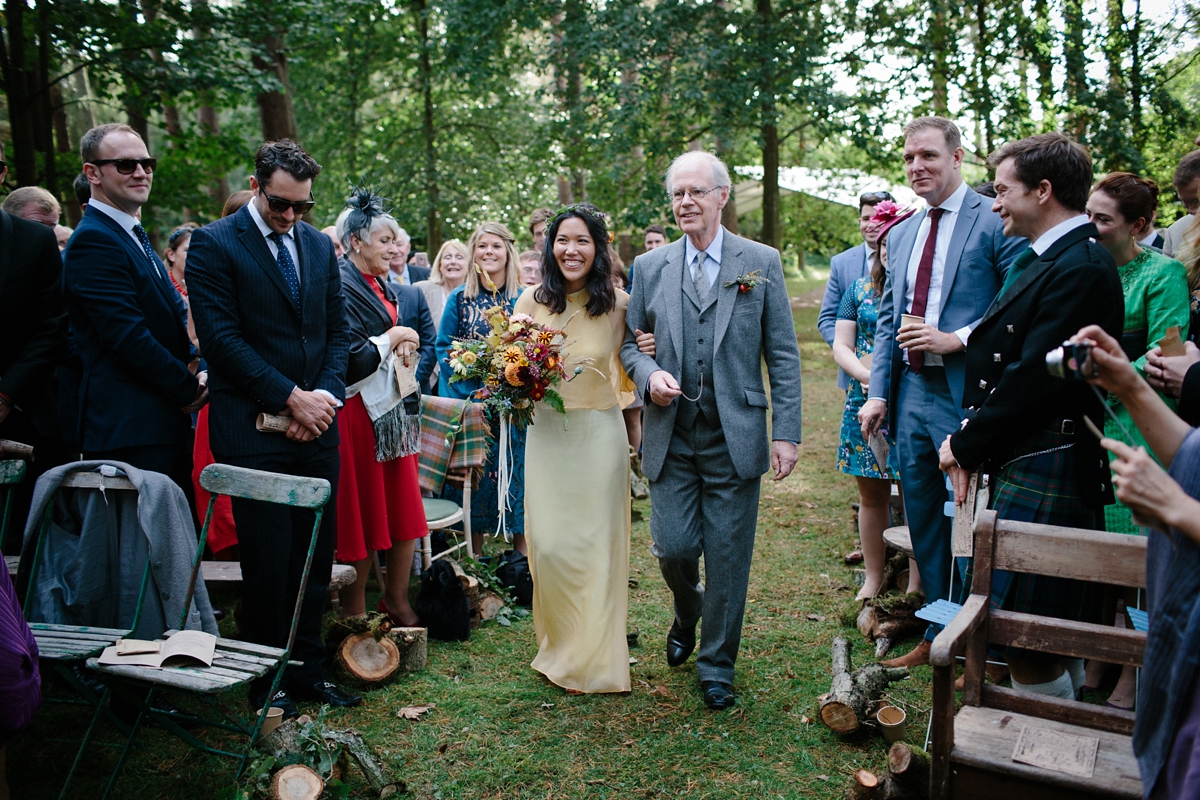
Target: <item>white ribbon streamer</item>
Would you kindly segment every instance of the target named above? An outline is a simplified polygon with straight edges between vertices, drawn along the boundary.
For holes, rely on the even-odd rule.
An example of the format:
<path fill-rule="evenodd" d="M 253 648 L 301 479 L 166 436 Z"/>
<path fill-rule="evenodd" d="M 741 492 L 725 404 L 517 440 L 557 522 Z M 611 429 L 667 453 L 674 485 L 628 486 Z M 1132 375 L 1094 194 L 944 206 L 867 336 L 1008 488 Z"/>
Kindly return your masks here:
<path fill-rule="evenodd" d="M 506 513 L 509 509 L 508 495 L 511 478 L 512 467 L 509 450 L 509 425 L 506 413 L 501 411 L 499 415 L 500 419 L 498 456 L 497 460 L 498 522 L 498 530 L 504 537 L 506 542 L 512 543 L 512 537 L 506 528 Z"/>

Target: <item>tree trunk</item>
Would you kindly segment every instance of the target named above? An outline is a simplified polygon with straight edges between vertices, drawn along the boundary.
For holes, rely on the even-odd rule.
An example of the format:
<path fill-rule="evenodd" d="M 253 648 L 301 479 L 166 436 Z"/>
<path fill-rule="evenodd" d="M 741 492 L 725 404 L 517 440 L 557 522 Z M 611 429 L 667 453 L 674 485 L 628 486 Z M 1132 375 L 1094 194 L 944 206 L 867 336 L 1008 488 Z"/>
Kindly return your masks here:
<path fill-rule="evenodd" d="M 1053 78 L 1054 61 L 1053 56 L 1052 30 L 1049 11 L 1049 0 L 1034 0 L 1033 9 L 1033 28 L 1031 32 L 1032 48 L 1030 55 L 1035 60 L 1038 76 L 1038 101 L 1042 110 L 1044 130 L 1053 130 L 1056 124 L 1057 108 Z"/>
<path fill-rule="evenodd" d="M 432 260 L 441 246 L 442 238 L 439 208 L 440 204 L 435 133 L 432 70 L 430 53 L 432 46 L 429 36 L 429 10 L 427 0 L 416 0 L 418 30 L 421 44 L 419 73 L 423 100 L 423 113 L 424 163 L 423 167 L 426 199 L 426 250 Z"/>
<path fill-rule="evenodd" d="M 910 674 L 906 668 L 886 668 L 874 662 L 850 673 L 850 645 L 844 638 L 836 637 L 832 645 L 832 660 L 833 676 L 830 692 L 821 703 L 820 714 L 822 722 L 839 734 L 853 733 L 867 717 L 873 704 L 891 682 L 907 678 Z"/>
<path fill-rule="evenodd" d="M 0 54 L 2 58 L 5 86 L 13 147 L 13 151 L 7 158 L 13 169 L 19 186 L 37 185 L 37 167 L 33 112 L 29 91 L 30 79 L 27 61 L 27 46 L 24 17 L 28 9 L 25 0 L 6 0 L 4 21 L 7 25 L 7 46 L 0 35 Z"/>
<path fill-rule="evenodd" d="M 280 88 L 261 92 L 256 97 L 264 141 L 283 139 L 299 140 L 298 128 L 290 86 L 289 70 L 285 50 L 284 32 L 280 31 L 278 36 L 267 36 L 261 44 L 265 50 L 265 54 L 257 54 L 252 58 L 256 68 L 271 75 L 281 84 Z"/>
<path fill-rule="evenodd" d="M 738 234 L 738 221 L 734 190 L 731 185 L 727 204 L 722 210 L 721 223 L 728 231 L 734 234 Z M 722 161 L 728 165 L 733 154 L 732 145 L 728 138 L 720 133 L 716 133 L 716 154 Z M 736 177 L 731 174 L 731 181 L 735 181 Z"/>
<path fill-rule="evenodd" d="M 50 92 L 51 73 L 50 68 L 50 57 L 52 46 L 50 30 L 50 20 L 51 10 L 49 0 L 39 0 L 37 4 L 38 26 L 38 59 L 36 75 L 36 85 L 32 92 L 35 100 L 36 118 L 35 131 L 43 161 L 43 176 L 42 185 L 52 193 L 56 198 L 60 197 L 56 160 L 57 152 L 54 142 L 54 109 Z"/>
<path fill-rule="evenodd" d="M 1088 85 L 1085 34 L 1088 25 L 1083 6 L 1083 0 L 1064 0 L 1063 7 L 1064 33 L 1064 64 L 1066 76 L 1065 84 L 1068 110 L 1067 134 L 1085 146 L 1091 98 Z"/>
<path fill-rule="evenodd" d="M 942 0 L 933 0 L 931 19 L 927 40 L 931 53 L 930 73 L 932 84 L 931 111 L 936 115 L 948 116 L 948 88 L 950 76 L 950 66 L 949 49 L 957 44 L 949 34 L 946 11 Z"/>
<path fill-rule="evenodd" d="M 760 54 L 764 57 L 759 89 L 762 100 L 760 106 L 760 133 L 764 174 L 762 182 L 762 242 L 779 250 L 781 237 L 778 176 L 779 164 L 779 139 L 777 125 L 777 111 L 774 90 L 775 78 L 768 53 L 773 53 L 775 48 L 774 38 L 775 22 L 771 0 L 756 0 L 756 13 L 758 17 Z"/>
<path fill-rule="evenodd" d="M 373 634 L 369 631 L 354 634 L 345 638 L 338 648 L 337 654 L 338 664 L 351 678 L 360 683 L 371 687 L 383 684 L 394 676 L 400 666 L 400 655 L 396 644 L 386 635 L 376 640 Z"/>

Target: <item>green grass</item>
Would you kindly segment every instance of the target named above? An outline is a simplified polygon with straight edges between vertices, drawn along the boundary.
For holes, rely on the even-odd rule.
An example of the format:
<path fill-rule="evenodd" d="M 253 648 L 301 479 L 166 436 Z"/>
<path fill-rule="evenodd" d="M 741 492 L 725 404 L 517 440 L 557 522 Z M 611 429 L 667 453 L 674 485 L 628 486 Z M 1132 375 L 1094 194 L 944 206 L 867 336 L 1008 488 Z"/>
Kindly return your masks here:
<path fill-rule="evenodd" d="M 663 642 L 671 617 L 669 597 L 650 552 L 648 501 L 634 504 L 644 518 L 633 527 L 629 629 L 641 629 L 641 645 L 631 650 L 633 690 L 628 696 L 569 696 L 528 668 L 535 653 L 532 619 L 524 618 L 505 628 L 489 622 L 464 643 L 430 642 L 428 669 L 368 695 L 362 708 L 330 713 L 330 724 L 358 729 L 395 776 L 409 783 L 409 796 L 420 798 L 614 798 L 643 797 L 736 798 L 841 798 L 849 774 L 858 767 L 882 768 L 886 753 L 881 738 L 842 740 L 816 721 L 816 698 L 829 687 L 829 644 L 838 633 L 850 637 L 857 664 L 868 661 L 873 651 L 857 632 L 839 625 L 852 600 L 852 574 L 840 559 L 855 539 L 850 504 L 856 500 L 853 481 L 833 470 L 844 395 L 836 388 L 833 359 L 814 329 L 823 275 L 789 280 L 804 371 L 804 440 L 796 473 L 779 484 L 764 480 L 756 546 L 736 686 L 740 701 L 734 711 L 714 714 L 703 707 L 692 660 L 682 669 L 666 667 Z M 196 753 L 158 731 L 149 731 L 120 778 L 116 797 L 138 800 L 212 798 L 233 782 L 232 762 Z M 83 716 L 50 708 L 40 715 L 34 729 L 8 746 L 8 772 L 14 798 L 55 798 L 74 748 L 47 738 L 78 736 Z M 893 685 L 889 696 L 909 709 L 910 741 L 921 741 L 928 718 L 929 674 L 927 667 L 906 683 Z M 92 750 L 76 785 L 78 797 L 96 797 L 116 755 L 109 747 Z M 414 722 L 395 718 L 400 707 L 436 702 L 436 710 Z M 360 778 L 351 773 L 354 796 L 368 797 Z"/>

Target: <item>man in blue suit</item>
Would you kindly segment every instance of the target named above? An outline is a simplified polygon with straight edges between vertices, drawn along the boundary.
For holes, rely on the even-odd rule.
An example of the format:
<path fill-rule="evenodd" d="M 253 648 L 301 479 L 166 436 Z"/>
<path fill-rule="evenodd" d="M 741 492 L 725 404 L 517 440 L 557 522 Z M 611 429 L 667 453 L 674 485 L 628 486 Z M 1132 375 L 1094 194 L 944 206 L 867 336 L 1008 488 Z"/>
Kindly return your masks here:
<path fill-rule="evenodd" d="M 192 498 L 192 413 L 208 402 L 204 374 L 193 374 L 197 355 L 188 337 L 185 307 L 140 222 L 140 211 L 150 194 L 156 160 L 150 157 L 141 135 L 125 124 L 107 124 L 90 129 L 81 140 L 82 167 L 92 189 L 87 211 L 64 253 L 62 288 L 72 332 L 83 365 L 78 410 L 80 445 L 85 459 L 124 461 L 138 468 L 167 474 Z"/>
<path fill-rule="evenodd" d="M 929 208 L 893 228 L 887 239 L 888 274 L 880 304 L 868 400 L 858 414 L 865 434 L 877 430 L 886 417 L 896 435 L 906 513 L 914 551 L 927 602 L 951 598 L 951 520 L 944 511 L 951 498 L 939 467 L 939 449 L 945 438 L 958 428 L 963 417 L 965 352 L 972 332 L 998 294 L 1009 266 L 1027 243 L 1023 238 L 1005 238 L 1001 219 L 980 196 L 963 183 L 961 134 L 954 123 L 941 117 L 921 117 L 905 126 L 904 158 L 906 174 L 915 193 L 927 202 Z M 900 667 L 927 664 L 933 629 L 911 653 L 886 663 Z M 912 315 L 925 321 L 903 324 L 902 315 Z"/>
<path fill-rule="evenodd" d="M 324 513 L 310 577 L 303 599 L 293 657 L 304 665 L 288 668 L 285 687 L 270 700 L 289 717 L 297 714 L 291 696 L 337 706 L 357 705 L 361 698 L 344 692 L 323 677 L 325 650 L 321 635 L 321 620 L 334 557 L 337 485 L 339 473 L 337 411 L 344 401 L 349 340 L 339 273 L 330 238 L 299 219 L 313 207 L 311 184 L 322 168 L 298 144 L 282 139 L 259 148 L 249 186 L 255 193 L 251 202 L 237 213 L 194 231 L 189 246 L 188 285 L 196 332 L 211 373 L 210 443 L 216 461 L 256 469 L 328 480 L 334 491 Z M 243 586 L 240 626 L 246 640 L 274 647 L 285 647 L 313 523 L 313 512 L 235 499 L 233 509 L 239 540 Z M 258 432 L 256 417 L 263 413 L 293 418 L 284 435 Z M 269 684 L 264 679 L 251 687 L 252 704 L 262 707 Z"/>
<path fill-rule="evenodd" d="M 863 193 L 859 199 L 859 225 L 863 243 L 833 256 L 830 263 L 830 273 L 818 318 L 818 331 L 829 346 L 833 344 L 838 311 L 844 294 L 856 280 L 869 275 L 871 264 L 871 255 L 878 247 L 877 227 L 870 222 L 877 204 L 886 200 L 894 202 L 893 196 L 885 191 Z M 844 391 L 849 388 L 849 376 L 838 368 L 838 387 Z"/>

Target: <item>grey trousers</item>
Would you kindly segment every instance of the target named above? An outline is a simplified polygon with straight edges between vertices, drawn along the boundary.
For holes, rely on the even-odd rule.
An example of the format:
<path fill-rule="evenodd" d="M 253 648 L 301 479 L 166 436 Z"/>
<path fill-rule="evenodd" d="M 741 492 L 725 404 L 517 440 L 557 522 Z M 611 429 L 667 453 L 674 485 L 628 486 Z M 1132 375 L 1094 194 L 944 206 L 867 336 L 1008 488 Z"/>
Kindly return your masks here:
<path fill-rule="evenodd" d="M 674 594 L 674 612 L 679 623 L 687 628 L 702 618 L 697 668 L 700 681 L 714 680 L 732 684 L 740 640 L 757 517 L 761 479 L 742 480 L 736 473 L 721 428 L 710 426 L 700 414 L 691 430 L 675 426 L 660 479 L 651 483 L 653 555 L 657 556 L 665 581 Z M 699 558 L 704 555 L 706 585 L 699 584 Z"/>

